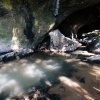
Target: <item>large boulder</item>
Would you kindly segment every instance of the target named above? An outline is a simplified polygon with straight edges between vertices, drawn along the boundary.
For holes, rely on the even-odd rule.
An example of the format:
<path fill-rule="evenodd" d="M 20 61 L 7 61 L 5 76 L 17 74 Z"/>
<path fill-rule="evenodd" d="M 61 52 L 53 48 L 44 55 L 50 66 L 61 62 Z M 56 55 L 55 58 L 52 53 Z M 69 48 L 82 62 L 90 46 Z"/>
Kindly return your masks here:
<path fill-rule="evenodd" d="M 81 47 L 81 44 L 75 40 L 71 40 L 71 39 L 66 37 L 57 29 L 55 30 L 54 30 L 49 33 L 50 37 L 50 50 L 53 51 L 58 52 L 56 51 L 61 52 L 68 52 L 73 51 L 79 47 L 80 45 Z"/>
<path fill-rule="evenodd" d="M 86 45 L 90 43 L 94 40 L 99 36 L 100 32 L 99 30 L 93 30 L 95 31 L 84 33 L 82 35 L 82 39 L 79 39 L 79 42 L 83 44 L 87 44 Z"/>
<path fill-rule="evenodd" d="M 5 15 L 12 19 L 13 22 L 9 24 L 16 29 L 16 28 L 21 30 L 20 34 L 22 31 L 26 35 L 27 39 L 31 40 L 33 49 L 34 48 L 36 48 L 39 43 L 43 40 L 45 34 L 53 28 L 58 26 L 66 17 L 70 15 L 74 12 L 78 10 L 83 9 L 90 6 L 97 4 L 100 0 L 41 0 L 43 1 L 37 0 L 7 0 L 2 0 L 3 2 L 1 3 L 6 10 L 7 8 L 9 13 L 10 11 L 10 15 Z M 11 24 L 14 23 L 16 24 Z"/>

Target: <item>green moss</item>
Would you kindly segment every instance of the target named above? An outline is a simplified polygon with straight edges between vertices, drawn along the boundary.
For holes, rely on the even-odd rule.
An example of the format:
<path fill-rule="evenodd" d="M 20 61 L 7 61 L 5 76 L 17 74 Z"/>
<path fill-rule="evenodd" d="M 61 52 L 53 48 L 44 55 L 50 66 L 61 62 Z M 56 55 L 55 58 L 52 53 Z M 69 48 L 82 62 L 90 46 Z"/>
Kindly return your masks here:
<path fill-rule="evenodd" d="M 12 9 L 11 0 L 2 0 L 3 4 L 6 9 L 11 10 Z"/>

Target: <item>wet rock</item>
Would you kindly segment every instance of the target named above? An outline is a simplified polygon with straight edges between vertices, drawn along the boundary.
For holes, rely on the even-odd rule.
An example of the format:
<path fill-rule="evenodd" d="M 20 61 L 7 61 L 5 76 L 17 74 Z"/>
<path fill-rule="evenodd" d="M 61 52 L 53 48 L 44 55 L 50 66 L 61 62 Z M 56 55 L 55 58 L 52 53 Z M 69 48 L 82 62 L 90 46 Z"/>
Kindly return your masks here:
<path fill-rule="evenodd" d="M 1 55 L 12 52 L 14 50 L 11 49 L 11 45 L 9 44 L 0 43 L 0 55 Z"/>
<path fill-rule="evenodd" d="M 100 37 L 99 35 L 96 39 L 92 40 L 92 42 L 87 45 L 87 50 L 92 52 L 100 54 Z"/>
<path fill-rule="evenodd" d="M 5 61 L 9 61 L 15 59 L 15 55 L 14 52 L 10 52 L 12 53 L 5 54 L 5 55 L 3 58 L 4 63 Z"/>
<path fill-rule="evenodd" d="M 0 55 L 1 55 L 12 52 L 14 50 L 9 49 L 11 50 L 8 50 L 0 51 Z"/>
<path fill-rule="evenodd" d="M 22 49 L 16 52 L 15 51 L 15 56 L 19 56 L 21 58 L 30 54 L 34 52 L 32 49 L 30 49 L 24 48 L 26 49 Z"/>
<path fill-rule="evenodd" d="M 16 97 L 12 97 L 11 100 L 25 100 L 25 99 L 22 95 L 21 97 L 15 96 Z"/>
<path fill-rule="evenodd" d="M 85 56 L 91 56 L 96 55 L 94 53 L 90 53 L 87 51 L 79 50 L 75 50 L 77 51 L 72 52 L 72 54 Z"/>
<path fill-rule="evenodd" d="M 83 44 L 84 45 L 86 45 L 92 42 L 93 39 L 95 39 L 95 37 L 91 37 L 85 36 L 87 37 L 83 37 L 83 39 L 79 39 L 79 42 Z"/>
<path fill-rule="evenodd" d="M 88 62 L 93 63 L 100 63 L 100 55 L 93 55 L 95 56 L 88 57 L 86 58 Z"/>
<path fill-rule="evenodd" d="M 30 91 L 28 95 L 29 95 L 29 100 L 61 100 L 60 96 L 55 94 L 48 94 L 48 90 L 47 89 L 40 86 L 39 85 L 36 89 L 32 88 L 30 89 L 31 93 Z M 33 91 L 33 92 L 32 93 L 32 91 Z"/>
<path fill-rule="evenodd" d="M 21 58 L 33 53 L 34 51 L 31 49 L 22 49 L 18 51 L 15 51 L 8 53 L 5 54 L 0 56 L 0 62 L 6 62 L 14 59 Z"/>
<path fill-rule="evenodd" d="M 83 33 L 82 35 L 82 39 L 79 40 L 79 42 L 86 45 L 90 43 L 94 40 L 99 36 L 100 32 L 99 30 L 94 30 L 94 31 L 86 33 Z"/>
<path fill-rule="evenodd" d="M 57 52 L 68 52 L 73 51 L 79 47 L 81 46 L 81 44 L 75 40 L 71 40 L 71 39 L 66 37 L 57 29 L 55 30 L 54 30 L 49 33 L 50 37 L 50 51 Z"/>

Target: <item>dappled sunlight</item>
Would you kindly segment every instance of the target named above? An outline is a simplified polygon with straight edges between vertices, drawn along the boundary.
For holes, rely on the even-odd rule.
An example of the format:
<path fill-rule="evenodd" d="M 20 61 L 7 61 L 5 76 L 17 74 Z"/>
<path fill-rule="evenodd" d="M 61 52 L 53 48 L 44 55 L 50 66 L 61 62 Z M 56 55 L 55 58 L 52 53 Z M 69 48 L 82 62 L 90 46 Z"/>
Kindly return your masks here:
<path fill-rule="evenodd" d="M 25 58 L 18 60 L 17 60 L 3 64 L 2 65 L 0 72 L 0 77 L 2 81 L 0 83 L 0 90 L 2 90 L 0 94 L 2 94 L 3 91 L 6 91 L 6 89 L 10 91 L 10 94 L 8 95 L 12 95 L 14 94 L 19 92 L 17 91 L 26 91 L 28 87 L 33 86 L 41 85 L 47 87 L 45 86 L 54 87 L 50 89 L 49 93 L 53 93 L 60 94 L 60 95 L 62 98 L 62 100 L 92 100 L 93 96 L 96 97 L 98 97 L 96 93 L 96 92 L 100 90 L 100 85 L 99 81 L 96 80 L 96 75 L 97 76 L 100 76 L 100 68 L 95 65 L 91 65 L 81 61 L 78 60 L 80 59 L 76 59 L 76 56 L 68 56 L 71 54 L 62 55 L 59 53 L 47 53 L 41 52 Z M 58 85 L 54 86 L 55 82 Z M 93 95 L 92 97 L 91 94 L 92 96 L 91 92 L 92 90 Z M 15 91 L 15 93 L 13 92 L 11 91 Z M 72 58 L 72 61 L 68 61 L 71 60 Z M 57 83 L 61 82 L 60 83 L 60 84 Z M 69 98 L 72 97 L 71 99 Z M 98 78 L 100 77 L 97 77 Z"/>
<path fill-rule="evenodd" d="M 0 79 L 3 81 L 0 81 L 0 93 L 4 92 L 4 90 L 6 94 L 6 91 L 10 91 L 10 94 L 9 92 L 10 96 L 12 95 L 16 95 L 23 90 L 21 88 L 20 86 L 15 79 L 10 79 L 10 77 L 6 74 L 0 74 Z"/>
<path fill-rule="evenodd" d="M 80 87 L 80 85 L 76 82 L 73 81 L 69 78 L 62 76 L 60 76 L 59 79 L 60 81 L 67 85 L 71 87 Z"/>
<path fill-rule="evenodd" d="M 65 61 L 69 63 L 73 62 L 80 61 L 80 59 L 70 58 L 66 59 Z"/>
<path fill-rule="evenodd" d="M 37 78 L 41 79 L 40 78 L 46 77 L 45 76 L 44 72 L 37 68 L 35 68 L 39 66 L 37 66 L 33 64 L 33 65 L 26 66 L 28 67 L 24 69 L 24 73 L 23 74 L 29 77 Z"/>
<path fill-rule="evenodd" d="M 100 67 L 94 67 L 96 66 L 92 67 L 92 68 L 89 73 L 94 76 L 100 77 Z"/>
<path fill-rule="evenodd" d="M 49 90 L 49 93 L 55 93 L 60 95 L 61 96 L 61 100 L 74 100 L 72 99 L 77 100 L 92 100 L 93 99 L 89 93 L 87 92 L 89 91 L 87 91 L 80 85 L 81 84 L 76 81 L 74 81 L 74 80 L 64 76 L 60 76 L 59 79 L 61 83 L 58 85 L 54 87 Z"/>
<path fill-rule="evenodd" d="M 0 79 L 3 81 L 0 81 L 0 85 L 1 85 L 7 82 L 7 75 L 4 75 L 0 74 Z M 0 88 L 1 88 L 1 87 L 0 86 Z"/>
<path fill-rule="evenodd" d="M 49 64 L 55 62 L 51 59 L 47 59 L 49 60 L 44 60 L 43 63 L 45 64 Z"/>
<path fill-rule="evenodd" d="M 99 89 L 95 87 L 92 88 L 96 90 L 96 91 L 100 92 L 100 89 Z"/>
<path fill-rule="evenodd" d="M 39 23 L 37 19 L 35 19 L 34 22 L 35 27 L 38 27 L 39 25 Z"/>
<path fill-rule="evenodd" d="M 1 75 L 2 75 L 4 76 L 0 76 L 3 78 L 1 84 L 2 84 L 1 87 L 3 87 L 2 90 L 5 90 L 6 87 L 9 87 L 10 90 L 8 91 L 13 91 L 17 90 L 16 91 L 20 88 L 23 92 L 24 89 L 24 92 L 26 88 L 30 86 L 36 85 L 40 83 L 47 86 L 51 87 L 53 84 L 53 82 L 55 82 L 59 76 L 65 73 L 67 74 L 67 71 L 69 75 L 69 72 L 68 71 L 72 69 L 69 68 L 69 64 L 66 68 L 65 66 L 66 66 L 67 63 L 62 60 L 64 59 L 59 59 L 59 56 L 55 55 L 55 54 L 50 57 L 48 53 L 46 54 L 43 53 L 44 56 L 42 57 L 43 56 L 39 54 L 35 55 L 31 56 L 33 57 L 28 57 L 23 59 L 12 61 L 14 62 L 10 62 L 3 64 L 2 63 L 2 67 L 0 71 Z M 10 83 L 7 85 L 3 85 L 3 83 Z M 61 71 L 59 70 L 63 70 L 64 66 L 65 67 L 65 71 Z M 11 86 L 13 87 L 10 87 Z"/>
<path fill-rule="evenodd" d="M 28 62 L 27 59 L 21 59 L 20 62 L 23 63 L 27 63 Z"/>
<path fill-rule="evenodd" d="M 78 65 L 85 67 L 89 67 L 89 64 L 81 61 L 77 63 L 79 64 Z"/>
<path fill-rule="evenodd" d="M 60 65 L 57 61 L 50 59 L 51 60 L 46 60 L 42 61 L 42 63 L 45 69 L 50 70 L 54 70 L 62 68 L 61 67 L 61 63 Z"/>
<path fill-rule="evenodd" d="M 59 52 L 52 52 L 44 51 L 44 53 L 46 53 L 50 55 L 51 56 L 61 58 L 59 57 L 63 57 L 63 59 L 66 58 L 70 57 L 71 59 L 71 55 L 69 53 Z"/>
<path fill-rule="evenodd" d="M 87 93 L 88 92 L 84 89 L 82 89 L 81 85 L 76 81 L 67 77 L 61 76 L 59 78 L 60 82 L 73 89 L 75 89 L 75 91 Z"/>
<path fill-rule="evenodd" d="M 17 68 L 13 68 L 12 70 L 13 72 L 17 72 L 19 70 Z"/>
<path fill-rule="evenodd" d="M 56 63 L 55 65 L 49 65 L 45 66 L 46 69 L 51 70 L 55 70 L 60 68 L 60 65 L 59 67 Z"/>
<path fill-rule="evenodd" d="M 17 35 L 19 30 L 18 28 L 13 28 L 12 33 L 13 33 L 12 40 L 11 39 L 12 45 L 11 46 L 12 50 L 19 50 L 19 40 Z"/>
<path fill-rule="evenodd" d="M 47 85 L 51 87 L 52 85 L 50 81 L 46 80 L 45 83 Z"/>
<path fill-rule="evenodd" d="M 42 60 L 40 59 L 36 59 L 35 63 L 37 63 L 37 64 L 42 62 Z"/>
<path fill-rule="evenodd" d="M 74 60 L 74 64 L 73 67 L 81 71 L 83 71 L 82 73 L 84 73 L 84 71 L 86 72 L 90 71 L 88 69 L 90 68 L 91 70 L 92 66 L 93 65 L 88 64 L 88 63 L 76 60 L 75 62 Z"/>
<path fill-rule="evenodd" d="M 52 29 L 55 24 L 54 22 L 49 25 L 49 30 Z"/>
<path fill-rule="evenodd" d="M 87 51 L 80 50 L 76 50 L 73 52 L 71 53 L 77 55 L 82 55 L 88 57 L 89 56 L 96 55 L 93 53 L 91 53 Z"/>

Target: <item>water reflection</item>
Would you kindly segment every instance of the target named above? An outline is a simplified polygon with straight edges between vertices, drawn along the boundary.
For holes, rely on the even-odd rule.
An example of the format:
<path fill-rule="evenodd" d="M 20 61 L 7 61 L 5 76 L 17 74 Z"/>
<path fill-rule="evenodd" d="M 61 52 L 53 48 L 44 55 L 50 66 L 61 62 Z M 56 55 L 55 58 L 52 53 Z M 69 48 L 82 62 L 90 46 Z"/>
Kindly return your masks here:
<path fill-rule="evenodd" d="M 23 74 L 27 76 L 35 78 L 36 77 L 37 78 L 41 78 L 45 76 L 44 72 L 42 70 L 38 69 L 38 66 L 36 65 L 30 65 L 28 66 L 24 69 L 24 70 Z"/>
<path fill-rule="evenodd" d="M 69 59 L 65 57 L 54 56 L 56 55 L 52 56 L 51 55 L 44 53 L 40 53 L 38 54 L 34 54 L 33 56 L 11 62 L 7 63 L 3 65 L 0 71 L 0 80 L 1 78 L 0 85 L 0 92 L 1 94 L 6 91 L 9 91 L 9 94 L 10 96 L 18 94 L 20 92 L 25 91 L 29 88 L 28 87 L 35 85 L 33 86 L 40 85 L 45 85 L 52 86 L 53 83 L 57 81 L 59 76 L 65 75 L 70 76 L 72 72 L 74 69 L 72 67 L 73 64 L 72 63 L 68 63 L 64 60 Z"/>

